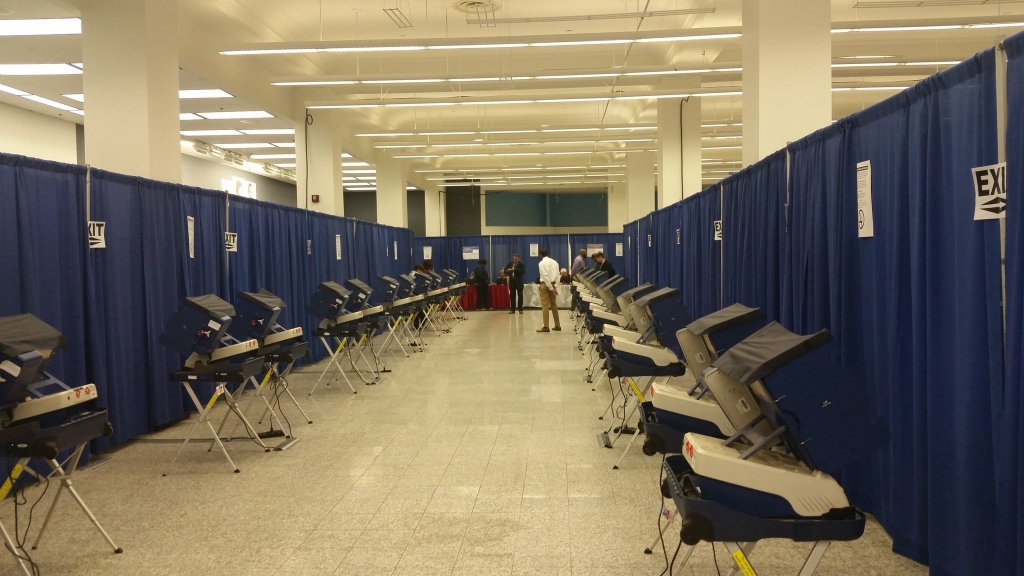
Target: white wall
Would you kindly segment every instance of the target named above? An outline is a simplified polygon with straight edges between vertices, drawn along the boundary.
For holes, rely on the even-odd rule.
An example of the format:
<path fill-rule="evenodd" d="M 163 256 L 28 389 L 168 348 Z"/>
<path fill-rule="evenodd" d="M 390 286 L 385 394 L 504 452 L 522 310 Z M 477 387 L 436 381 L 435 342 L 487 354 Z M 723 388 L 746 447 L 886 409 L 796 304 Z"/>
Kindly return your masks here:
<path fill-rule="evenodd" d="M 236 177 L 240 177 L 257 184 L 257 199 L 295 207 L 296 198 L 296 185 L 266 177 L 256 172 L 251 172 L 235 168 L 201 158 L 182 154 L 181 159 L 182 172 L 181 179 L 182 184 L 208 189 L 217 190 L 221 189 L 221 180 Z"/>
<path fill-rule="evenodd" d="M 78 163 L 76 131 L 76 123 L 48 116 L 2 103 L 0 103 L 0 152 L 16 154 L 72 164 Z"/>

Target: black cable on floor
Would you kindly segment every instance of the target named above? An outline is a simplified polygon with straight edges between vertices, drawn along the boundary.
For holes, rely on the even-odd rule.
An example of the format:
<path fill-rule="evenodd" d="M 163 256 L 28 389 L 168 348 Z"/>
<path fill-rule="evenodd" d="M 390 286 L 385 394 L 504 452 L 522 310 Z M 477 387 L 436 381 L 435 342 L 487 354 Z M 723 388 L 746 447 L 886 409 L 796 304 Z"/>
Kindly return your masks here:
<path fill-rule="evenodd" d="M 670 563 L 669 568 L 668 576 L 673 576 L 674 563 L 675 563 L 678 553 L 681 548 L 682 544 L 682 540 L 681 537 Z"/>
<path fill-rule="evenodd" d="M 664 533 L 661 527 L 661 521 L 662 515 L 660 512 L 658 518 L 658 524 L 659 539 L 662 549 L 665 562 L 665 568 L 658 576 L 664 576 L 670 567 L 667 551 L 664 540 Z M 664 481 L 664 474 L 665 470 L 664 466 L 666 454 L 662 454 L 662 464 L 660 468 L 658 488 L 660 491 Z M 663 496 L 662 501 L 662 512 L 665 509 Z"/>
<path fill-rule="evenodd" d="M 711 544 L 713 553 L 713 558 L 716 570 L 718 576 L 721 576 L 720 568 L 719 567 L 717 557 L 717 552 L 714 544 L 713 542 L 709 544 Z"/>

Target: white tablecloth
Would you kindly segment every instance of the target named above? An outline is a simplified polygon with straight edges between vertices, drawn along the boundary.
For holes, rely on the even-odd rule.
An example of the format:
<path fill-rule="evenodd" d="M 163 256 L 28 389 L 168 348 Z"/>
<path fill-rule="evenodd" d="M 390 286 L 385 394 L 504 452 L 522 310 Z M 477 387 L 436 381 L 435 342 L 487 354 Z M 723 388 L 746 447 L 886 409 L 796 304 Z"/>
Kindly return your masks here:
<path fill-rule="evenodd" d="M 541 308 L 539 292 L 540 285 L 531 283 L 524 286 L 523 298 L 525 307 L 534 308 Z M 557 307 L 561 310 L 571 308 L 571 300 L 570 285 L 559 286 L 558 294 L 556 298 Z"/>

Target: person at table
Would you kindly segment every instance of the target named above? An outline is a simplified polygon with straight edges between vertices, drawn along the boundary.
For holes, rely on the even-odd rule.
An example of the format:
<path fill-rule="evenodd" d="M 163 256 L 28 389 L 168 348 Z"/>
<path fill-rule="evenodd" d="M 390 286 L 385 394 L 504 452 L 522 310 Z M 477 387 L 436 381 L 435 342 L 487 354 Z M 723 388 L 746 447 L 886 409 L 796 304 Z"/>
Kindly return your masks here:
<path fill-rule="evenodd" d="M 499 271 L 499 277 L 495 281 L 495 285 L 508 285 L 508 279 L 506 275 L 504 270 Z"/>
<path fill-rule="evenodd" d="M 569 273 L 565 268 L 561 268 L 560 273 L 559 284 L 568 285 L 572 284 L 572 278 Z"/>
<path fill-rule="evenodd" d="M 553 259 L 549 257 L 547 249 L 542 249 L 538 251 L 541 258 L 539 265 L 540 281 L 539 290 L 544 326 L 536 332 L 545 333 L 550 332 L 549 325 L 549 309 L 553 317 L 555 325 L 553 331 L 561 331 L 556 298 L 558 293 L 557 288 L 560 275 L 558 263 Z"/>
<path fill-rule="evenodd" d="M 586 249 L 580 249 L 578 255 L 574 260 L 571 267 L 570 274 L 571 277 L 575 277 L 586 265 L 585 261 L 586 257 Z"/>
<path fill-rule="evenodd" d="M 524 285 L 523 280 L 525 269 L 524 263 L 520 261 L 519 254 L 514 254 L 512 261 L 506 265 L 504 272 L 508 280 L 510 296 L 510 310 L 509 314 L 514 314 L 518 308 L 519 313 L 523 315 L 523 295 Z"/>
<path fill-rule="evenodd" d="M 596 270 L 607 273 L 607 278 L 615 277 L 616 273 L 610 262 L 605 257 L 604 252 L 598 252 L 594 254 L 593 258 L 596 264 Z"/>
<path fill-rule="evenodd" d="M 490 300 L 490 280 L 487 265 L 488 261 L 485 259 L 480 259 L 477 266 L 472 273 L 473 281 L 476 287 L 476 292 L 477 296 L 476 303 L 476 310 L 487 310 L 491 309 Z"/>

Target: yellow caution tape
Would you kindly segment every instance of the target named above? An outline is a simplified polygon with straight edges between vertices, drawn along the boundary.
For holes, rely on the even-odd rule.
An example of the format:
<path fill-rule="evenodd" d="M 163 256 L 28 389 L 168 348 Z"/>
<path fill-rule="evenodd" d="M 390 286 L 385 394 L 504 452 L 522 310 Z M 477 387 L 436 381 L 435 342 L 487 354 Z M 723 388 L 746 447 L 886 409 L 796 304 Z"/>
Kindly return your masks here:
<path fill-rule="evenodd" d="M 20 463 L 15 465 L 11 472 L 11 474 L 0 488 L 0 500 L 3 500 L 7 496 L 14 484 L 20 476 L 23 469 L 23 467 Z"/>
<path fill-rule="evenodd" d="M 736 550 L 732 555 L 737 566 L 744 576 L 756 576 L 756 573 L 746 557 L 742 550 Z"/>

